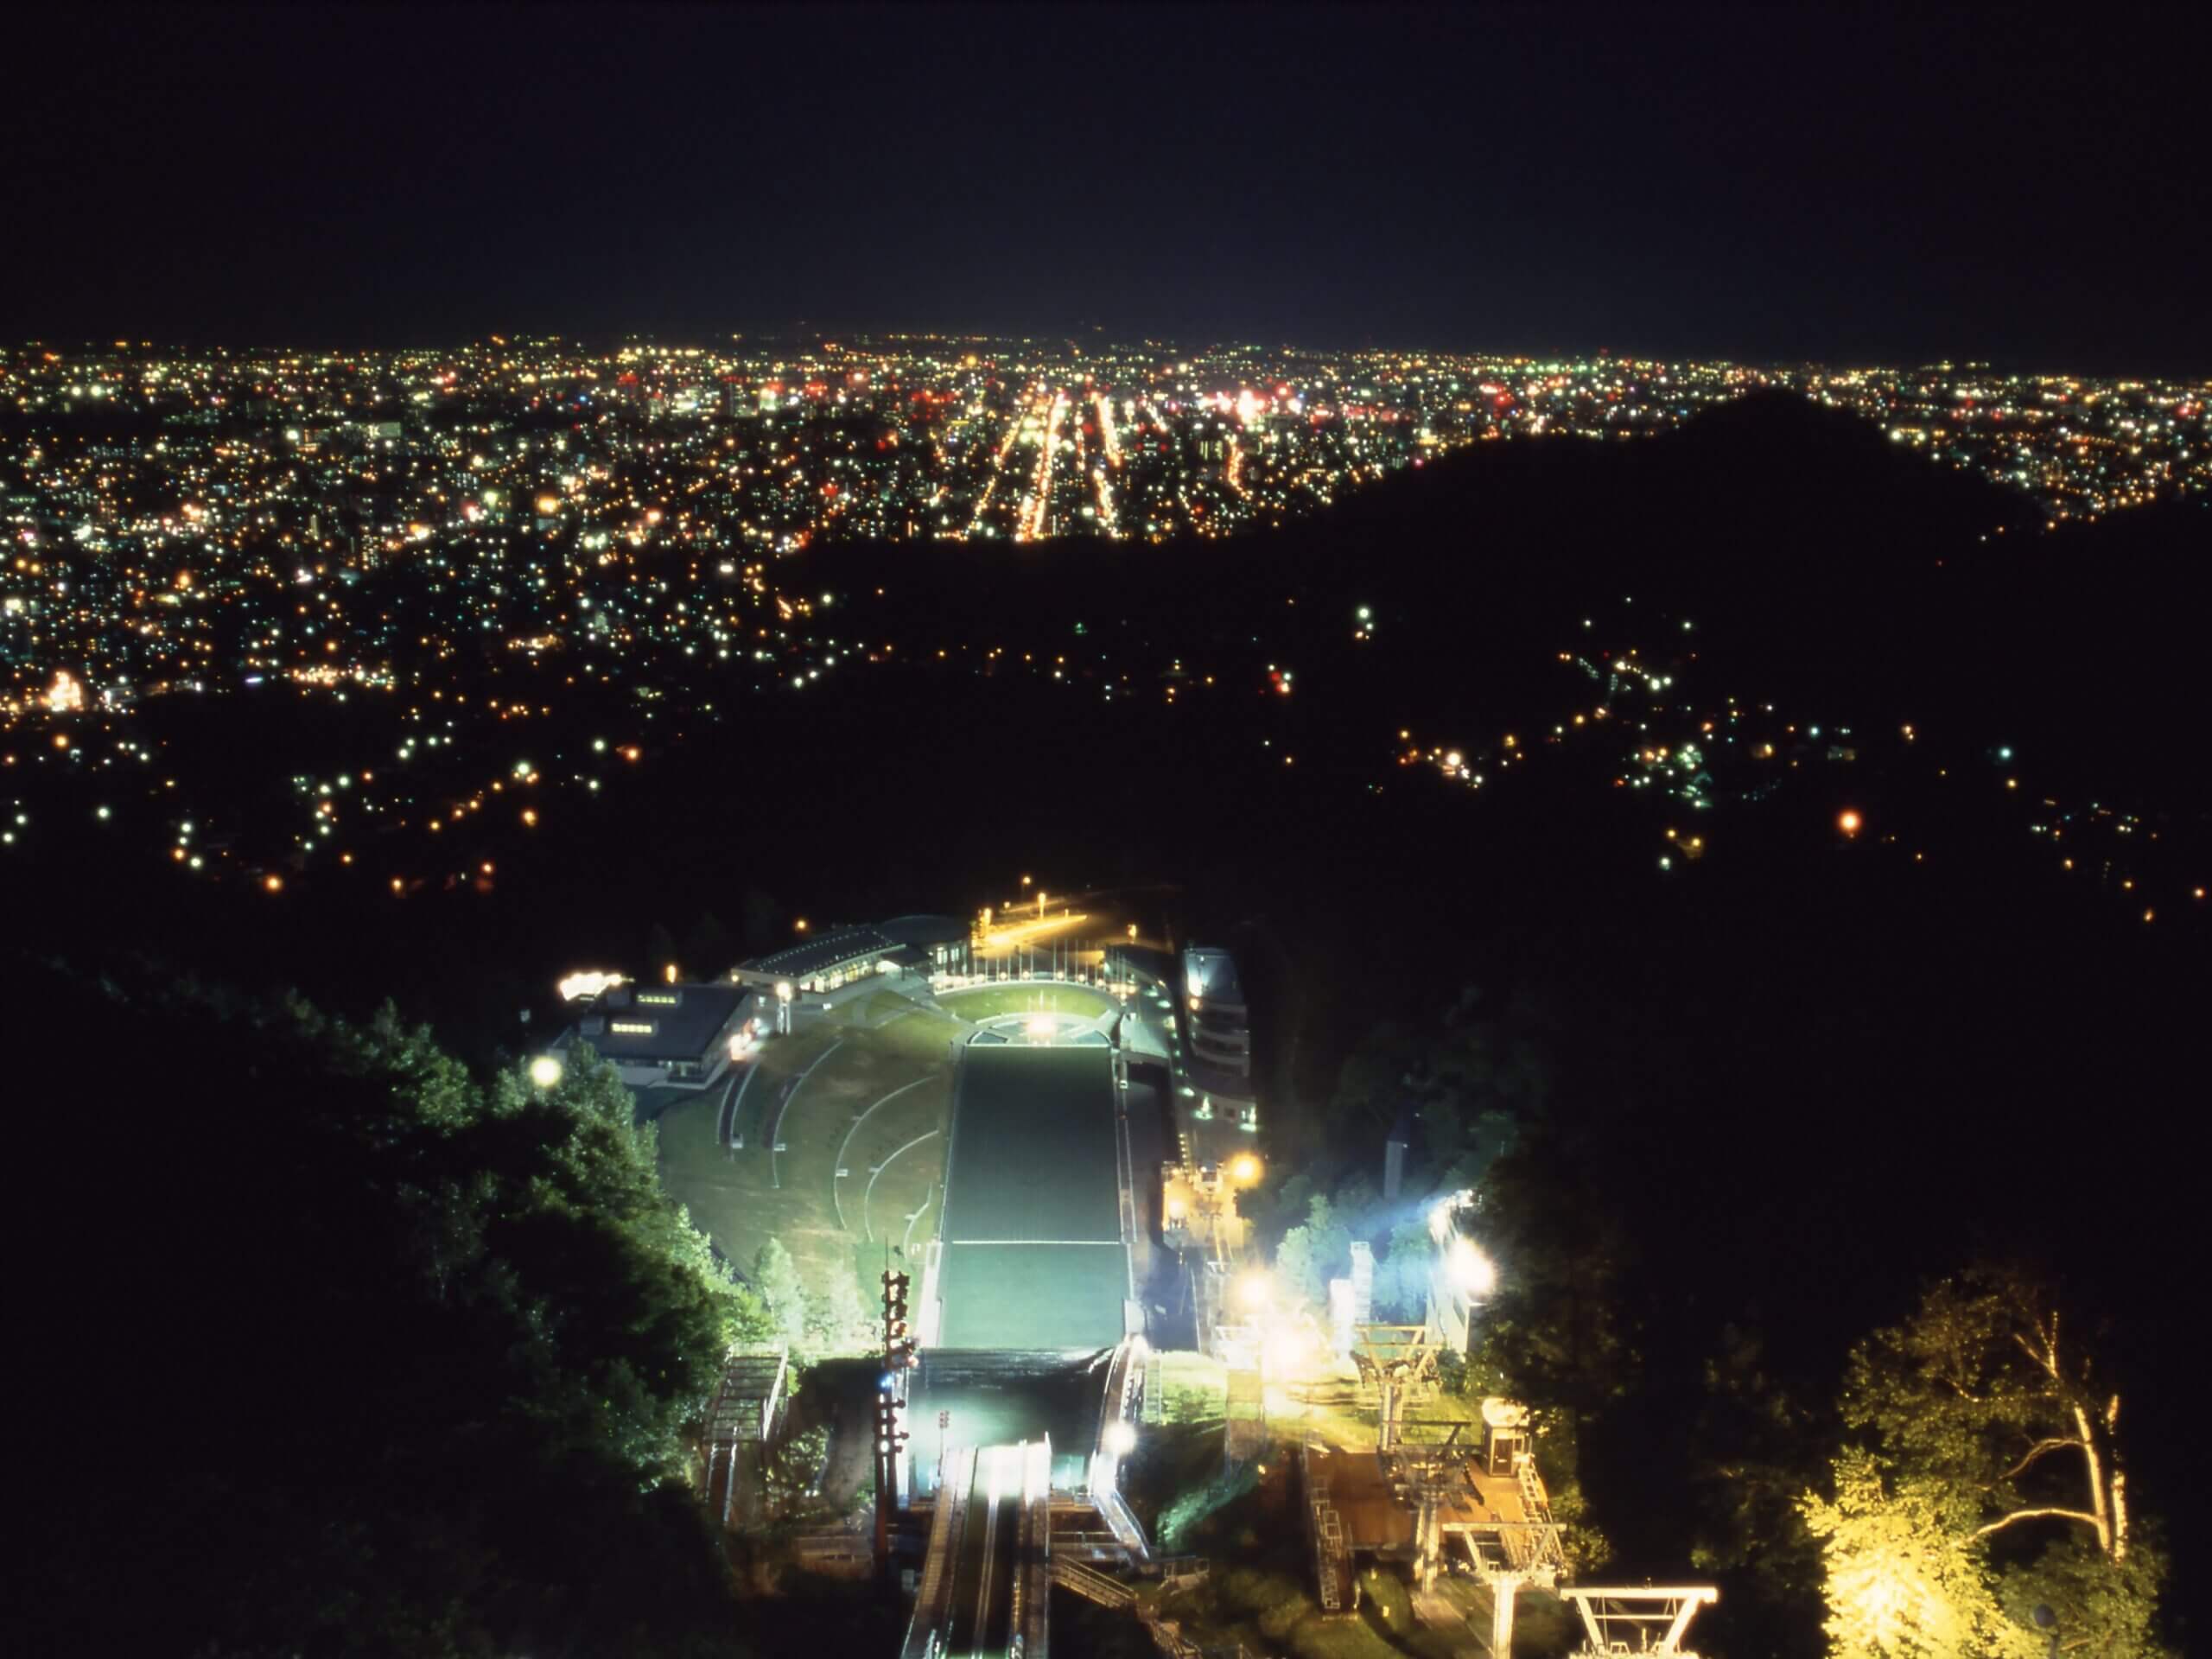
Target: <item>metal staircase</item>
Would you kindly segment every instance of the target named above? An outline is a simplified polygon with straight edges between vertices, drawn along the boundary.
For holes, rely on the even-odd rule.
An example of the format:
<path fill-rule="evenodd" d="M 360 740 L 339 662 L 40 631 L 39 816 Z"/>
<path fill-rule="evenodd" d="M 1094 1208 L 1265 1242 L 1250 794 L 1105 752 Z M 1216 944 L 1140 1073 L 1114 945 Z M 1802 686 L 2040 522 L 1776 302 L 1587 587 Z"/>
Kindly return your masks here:
<path fill-rule="evenodd" d="M 1516 1459 L 1516 1474 L 1524 1510 L 1530 1523 L 1526 1567 L 1557 1570 L 1564 1567 L 1564 1557 L 1557 1529 L 1549 1511 L 1548 1496 L 1537 1474 L 1533 1456 L 1523 1455 Z"/>
<path fill-rule="evenodd" d="M 1116 1610 L 1128 1608 L 1136 1600 L 1135 1590 L 1122 1581 L 1085 1566 L 1065 1555 L 1054 1555 L 1050 1561 L 1052 1582 L 1099 1605 Z"/>
<path fill-rule="evenodd" d="M 1329 1484 L 1326 1475 L 1316 1477 L 1313 1471 L 1310 1446 L 1301 1447 L 1300 1457 L 1314 1542 L 1317 1587 L 1324 1612 L 1343 1611 L 1350 1580 L 1350 1564 L 1340 1515 L 1330 1500 Z"/>

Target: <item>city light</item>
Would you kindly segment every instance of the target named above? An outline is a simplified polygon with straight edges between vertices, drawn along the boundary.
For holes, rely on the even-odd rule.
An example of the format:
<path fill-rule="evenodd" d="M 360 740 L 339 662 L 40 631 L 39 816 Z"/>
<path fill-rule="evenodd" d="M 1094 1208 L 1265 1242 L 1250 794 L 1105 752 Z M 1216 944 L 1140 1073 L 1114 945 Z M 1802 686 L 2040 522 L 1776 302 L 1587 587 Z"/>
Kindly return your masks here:
<path fill-rule="evenodd" d="M 563 1073 L 563 1064 L 558 1058 L 550 1055 L 540 1055 L 531 1060 L 529 1070 L 531 1081 L 540 1090 L 549 1090 L 559 1084 Z"/>
<path fill-rule="evenodd" d="M 556 990 L 564 1002 L 598 997 L 611 988 L 625 982 L 625 976 L 620 974 L 595 970 L 580 970 L 563 976 L 556 984 Z M 399 885 L 395 878 L 395 889 Z"/>

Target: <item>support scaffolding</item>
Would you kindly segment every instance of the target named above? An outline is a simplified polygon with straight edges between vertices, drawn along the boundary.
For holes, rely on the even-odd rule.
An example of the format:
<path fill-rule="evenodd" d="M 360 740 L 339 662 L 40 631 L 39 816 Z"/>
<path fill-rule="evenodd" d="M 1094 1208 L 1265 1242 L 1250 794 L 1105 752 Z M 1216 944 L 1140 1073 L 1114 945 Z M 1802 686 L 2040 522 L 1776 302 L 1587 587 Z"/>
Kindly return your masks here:
<path fill-rule="evenodd" d="M 1583 1626 L 1586 1644 L 1577 1651 L 1576 1659 L 1625 1653 L 1667 1656 L 1670 1659 L 1698 1659 L 1681 1643 L 1698 1608 L 1718 1602 L 1718 1589 L 1709 1586 L 1690 1586 L 1620 1588 L 1572 1586 L 1559 1592 L 1576 1607 Z"/>

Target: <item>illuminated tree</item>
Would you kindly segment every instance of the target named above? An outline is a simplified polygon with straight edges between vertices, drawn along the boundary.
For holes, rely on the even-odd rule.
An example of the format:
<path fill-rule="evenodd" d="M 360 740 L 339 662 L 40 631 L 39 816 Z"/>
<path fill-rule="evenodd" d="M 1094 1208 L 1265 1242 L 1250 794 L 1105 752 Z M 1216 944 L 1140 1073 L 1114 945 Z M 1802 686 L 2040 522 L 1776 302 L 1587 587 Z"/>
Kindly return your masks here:
<path fill-rule="evenodd" d="M 1913 1321 L 1878 1333 L 1854 1353 L 1843 1403 L 1847 1424 L 1872 1432 L 1899 1457 L 1985 1495 L 1980 1536 L 2041 1519 L 2072 1522 L 2086 1529 L 2107 1560 L 2126 1559 L 2129 1522 L 2117 1437 L 2121 1401 L 2118 1392 L 2092 1383 L 2093 1359 L 2085 1344 L 2078 1352 L 2050 1289 L 2014 1269 L 1976 1269 L 1942 1281 L 1928 1292 Z"/>
<path fill-rule="evenodd" d="M 1875 1333 L 1853 1352 L 1842 1402 L 1842 1421 L 1858 1439 L 1833 1465 L 1833 1496 L 1808 1497 L 1802 1512 L 1823 1547 L 1832 1634 L 1843 1655 L 1960 1651 L 2033 1652 L 2044 1643 L 2029 1617 L 2037 1605 L 2051 1608 L 2068 1649 L 2135 1659 L 2160 1652 L 2152 1630 L 2164 1566 L 2162 1552 L 2134 1535 L 2118 1436 L 2121 1396 L 2098 1376 L 2090 1344 L 2063 1313 L 2052 1287 L 2012 1268 L 1964 1272 L 1930 1287 L 1910 1321 Z"/>
<path fill-rule="evenodd" d="M 1325 1280 L 1310 1228 L 1301 1225 L 1288 1229 L 1277 1249 L 1274 1269 L 1274 1281 L 1278 1299 L 1285 1306 L 1325 1306 Z"/>
<path fill-rule="evenodd" d="M 1436 1247 L 1425 1215 L 1417 1212 L 1391 1230 L 1386 1250 L 1376 1268 L 1374 1305 L 1379 1318 L 1406 1322 L 1424 1320 L 1430 1279 L 1436 1260 Z"/>
<path fill-rule="evenodd" d="M 1838 1456 L 1832 1471 L 1834 1497 L 1808 1498 L 1803 1506 L 1807 1526 L 1821 1542 L 1827 1573 L 1827 1630 L 1834 1659 L 1952 1659 L 1952 1656 L 1990 1656 L 1992 1659 L 2030 1659 L 2042 1646 L 2033 1631 L 2006 1620 L 1998 1603 L 1992 1573 L 1973 1534 L 1978 1510 L 1972 1496 L 1936 1478 L 1897 1478 L 1872 1453 L 1855 1447 Z"/>
<path fill-rule="evenodd" d="M 1335 1209 L 1327 1197 L 1317 1193 L 1309 1199 L 1306 1222 L 1287 1231 L 1278 1249 L 1275 1270 L 1278 1289 L 1286 1302 L 1326 1307 L 1328 1280 L 1349 1271 L 1351 1232 L 1337 1216 Z"/>
<path fill-rule="evenodd" d="M 855 1275 L 840 1262 L 810 1299 L 805 1329 L 810 1344 L 817 1352 L 852 1351 L 871 1346 L 880 1336 L 869 1318 Z"/>
<path fill-rule="evenodd" d="M 755 1259 L 754 1285 L 769 1313 L 776 1336 L 796 1348 L 806 1344 L 809 1322 L 809 1304 L 797 1265 L 780 1239 L 771 1238 L 760 1249 Z"/>

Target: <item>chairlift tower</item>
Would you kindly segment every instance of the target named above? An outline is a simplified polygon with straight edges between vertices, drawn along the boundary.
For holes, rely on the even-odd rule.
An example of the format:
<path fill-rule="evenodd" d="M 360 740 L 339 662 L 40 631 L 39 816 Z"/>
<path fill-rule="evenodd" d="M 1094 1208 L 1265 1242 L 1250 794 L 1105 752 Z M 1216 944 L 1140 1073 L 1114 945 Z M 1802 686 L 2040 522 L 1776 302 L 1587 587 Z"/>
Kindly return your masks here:
<path fill-rule="evenodd" d="M 909 1437 L 902 1424 L 909 1370 L 918 1363 L 918 1347 L 908 1322 L 909 1274 L 886 1270 L 882 1274 L 882 1370 L 876 1402 L 875 1476 L 876 1488 L 874 1550 L 879 1569 L 889 1562 L 891 1535 L 899 1503 L 904 1446 Z"/>
<path fill-rule="evenodd" d="M 1669 1659 L 1698 1659 L 1698 1656 L 1681 1645 L 1688 1627 L 1700 1607 L 1718 1602 L 1718 1588 L 1709 1586 L 1659 1587 L 1568 1586 L 1559 1593 L 1575 1606 L 1582 1624 L 1586 1641 L 1573 1659 L 1610 1659 L 1610 1656 L 1624 1653 L 1664 1656 Z"/>

